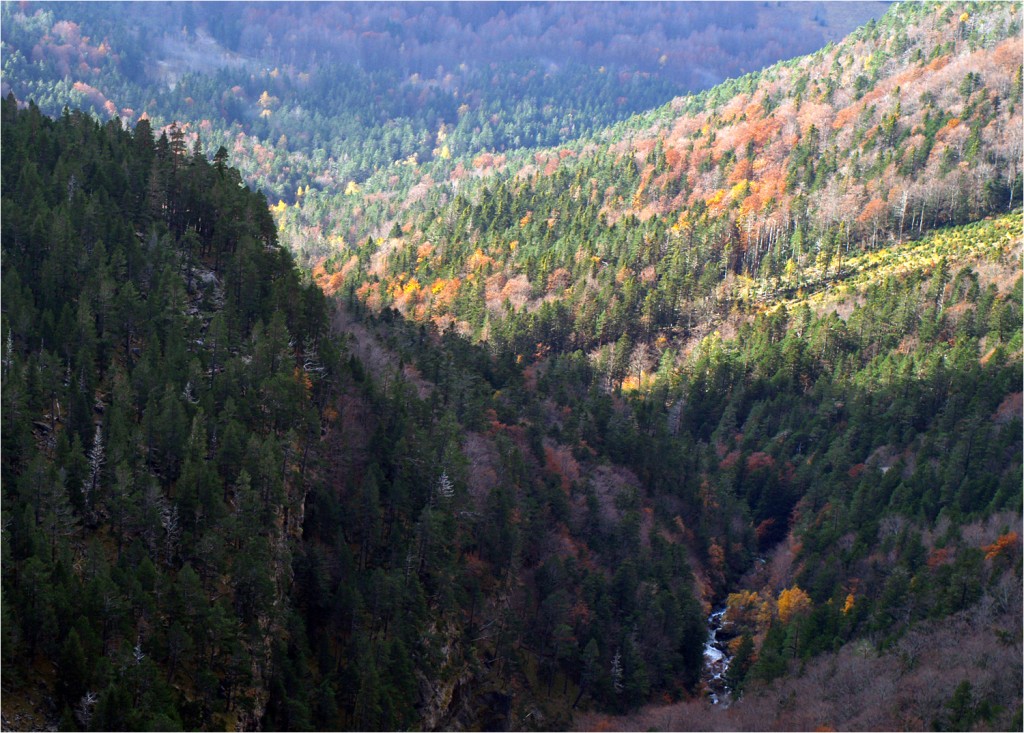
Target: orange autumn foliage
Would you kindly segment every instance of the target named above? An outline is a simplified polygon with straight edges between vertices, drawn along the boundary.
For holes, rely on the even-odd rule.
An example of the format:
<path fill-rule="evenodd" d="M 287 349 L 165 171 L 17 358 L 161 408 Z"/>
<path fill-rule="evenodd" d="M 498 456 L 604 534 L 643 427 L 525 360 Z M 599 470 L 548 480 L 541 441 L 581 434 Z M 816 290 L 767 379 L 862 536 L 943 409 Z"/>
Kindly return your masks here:
<path fill-rule="evenodd" d="M 473 270 L 482 269 L 495 263 L 494 259 L 484 253 L 479 247 L 467 260 L 467 269 Z"/>
<path fill-rule="evenodd" d="M 753 167 L 750 159 L 744 158 L 735 165 L 727 179 L 730 184 L 737 184 L 752 178 Z"/>
<path fill-rule="evenodd" d="M 877 198 L 870 201 L 864 208 L 862 212 L 857 218 L 858 223 L 866 223 L 881 217 L 885 210 L 885 206 L 884 202 Z"/>
<path fill-rule="evenodd" d="M 1004 554 L 1011 554 L 1012 551 L 1018 550 L 1020 543 L 1020 538 L 1018 532 L 1012 531 L 1002 535 L 993 543 L 982 548 L 985 552 L 985 559 L 990 560 L 994 559 Z"/>
<path fill-rule="evenodd" d="M 322 288 L 326 295 L 333 295 L 337 293 L 343 283 L 345 277 L 343 272 L 339 271 L 326 278 L 322 283 Z"/>

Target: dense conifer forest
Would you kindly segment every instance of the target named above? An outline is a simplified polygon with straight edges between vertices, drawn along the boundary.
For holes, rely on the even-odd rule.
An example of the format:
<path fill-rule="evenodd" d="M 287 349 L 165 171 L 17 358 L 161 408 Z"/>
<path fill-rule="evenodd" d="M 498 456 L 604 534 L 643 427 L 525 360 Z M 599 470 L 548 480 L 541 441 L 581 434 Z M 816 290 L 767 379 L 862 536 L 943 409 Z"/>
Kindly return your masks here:
<path fill-rule="evenodd" d="M 589 66 L 607 50 L 563 5 L 400 9 L 375 36 L 384 6 L 239 6 L 173 5 L 160 11 L 190 25 L 174 49 L 221 49 L 170 86 L 153 87 L 145 50 L 100 8 L 4 6 L 2 135 L 2 406 L 2 711 L 4 728 L 79 730 L 795 729 L 1002 730 L 1022 727 L 1022 126 L 1021 7 L 1004 2 L 902 5 L 821 50 L 662 104 L 686 82 L 668 70 L 683 46 L 665 41 L 666 60 L 640 58 L 631 73 L 598 74 Z M 471 57 L 508 29 L 561 29 L 584 43 L 580 66 L 538 76 L 516 54 L 450 71 L 468 93 L 458 98 L 433 69 L 458 41 Z M 289 12 L 359 30 L 329 52 L 314 23 L 291 36 L 280 29 Z M 230 87 L 256 39 L 281 68 Z M 729 664 L 717 680 L 707 665 L 710 615 Z M 151 93 L 157 121 L 120 108 Z M 311 140 L 291 146 L 306 114 L 319 120 Z M 244 128 L 231 130 L 243 99 L 256 100 Z M 399 69 L 387 62 L 397 38 L 410 44 Z M 586 122 L 557 103 L 591 103 Z M 712 17 L 715 6 L 693 6 L 690 23 Z M 369 157 L 345 158 L 357 133 Z M 272 182 L 253 161 L 283 166 Z"/>

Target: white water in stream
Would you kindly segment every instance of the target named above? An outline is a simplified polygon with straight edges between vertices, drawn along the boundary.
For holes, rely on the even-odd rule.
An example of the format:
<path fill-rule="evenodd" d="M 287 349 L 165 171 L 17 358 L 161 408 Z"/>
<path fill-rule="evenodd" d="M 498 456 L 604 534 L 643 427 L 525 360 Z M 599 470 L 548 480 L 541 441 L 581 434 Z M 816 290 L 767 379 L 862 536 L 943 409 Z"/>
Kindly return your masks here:
<path fill-rule="evenodd" d="M 724 676 L 731 660 L 726 643 L 717 639 L 721 627 L 725 609 L 721 608 L 713 612 L 707 619 L 708 631 L 708 636 L 704 646 L 704 677 L 709 690 L 709 694 L 712 704 L 728 704 L 729 698 L 729 689 L 725 681 Z"/>

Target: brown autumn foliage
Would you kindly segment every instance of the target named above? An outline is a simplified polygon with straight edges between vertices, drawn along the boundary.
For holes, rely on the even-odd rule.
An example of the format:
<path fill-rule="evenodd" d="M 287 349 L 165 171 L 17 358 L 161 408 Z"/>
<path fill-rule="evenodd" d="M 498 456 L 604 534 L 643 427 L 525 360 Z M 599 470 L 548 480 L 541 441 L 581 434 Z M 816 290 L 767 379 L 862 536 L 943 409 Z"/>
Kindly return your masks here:
<path fill-rule="evenodd" d="M 558 478 L 563 491 L 569 493 L 571 487 L 580 477 L 580 466 L 568 447 L 556 445 L 552 442 L 546 440 L 544 445 L 545 469 Z"/>
<path fill-rule="evenodd" d="M 571 279 L 571 275 L 567 269 L 560 267 L 553 271 L 548 277 L 546 286 L 547 292 L 554 294 L 560 294 L 569 286 Z"/>
<path fill-rule="evenodd" d="M 997 424 L 1004 424 L 1009 422 L 1014 419 L 1020 419 L 1024 413 L 1024 393 L 1020 392 L 1015 392 L 1006 397 L 996 410 L 992 418 Z"/>

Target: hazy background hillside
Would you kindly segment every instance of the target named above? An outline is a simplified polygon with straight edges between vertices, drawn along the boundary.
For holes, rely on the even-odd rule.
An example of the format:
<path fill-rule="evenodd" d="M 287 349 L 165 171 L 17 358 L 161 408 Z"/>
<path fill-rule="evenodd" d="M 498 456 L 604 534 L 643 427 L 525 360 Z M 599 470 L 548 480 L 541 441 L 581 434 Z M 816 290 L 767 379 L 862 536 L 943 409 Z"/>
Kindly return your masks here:
<path fill-rule="evenodd" d="M 374 171 L 414 156 L 418 161 L 561 142 L 739 74 L 819 47 L 885 11 L 885 3 L 600 3 L 398 3 L 258 3 L 22 3 L 3 6 L 3 92 L 36 101 L 46 113 L 57 115 L 65 104 L 132 121 L 145 113 L 159 125 L 176 121 L 201 134 L 209 146 L 226 145 L 247 181 L 263 189 L 269 198 L 295 202 L 298 189 L 328 190 L 361 181 Z"/>

